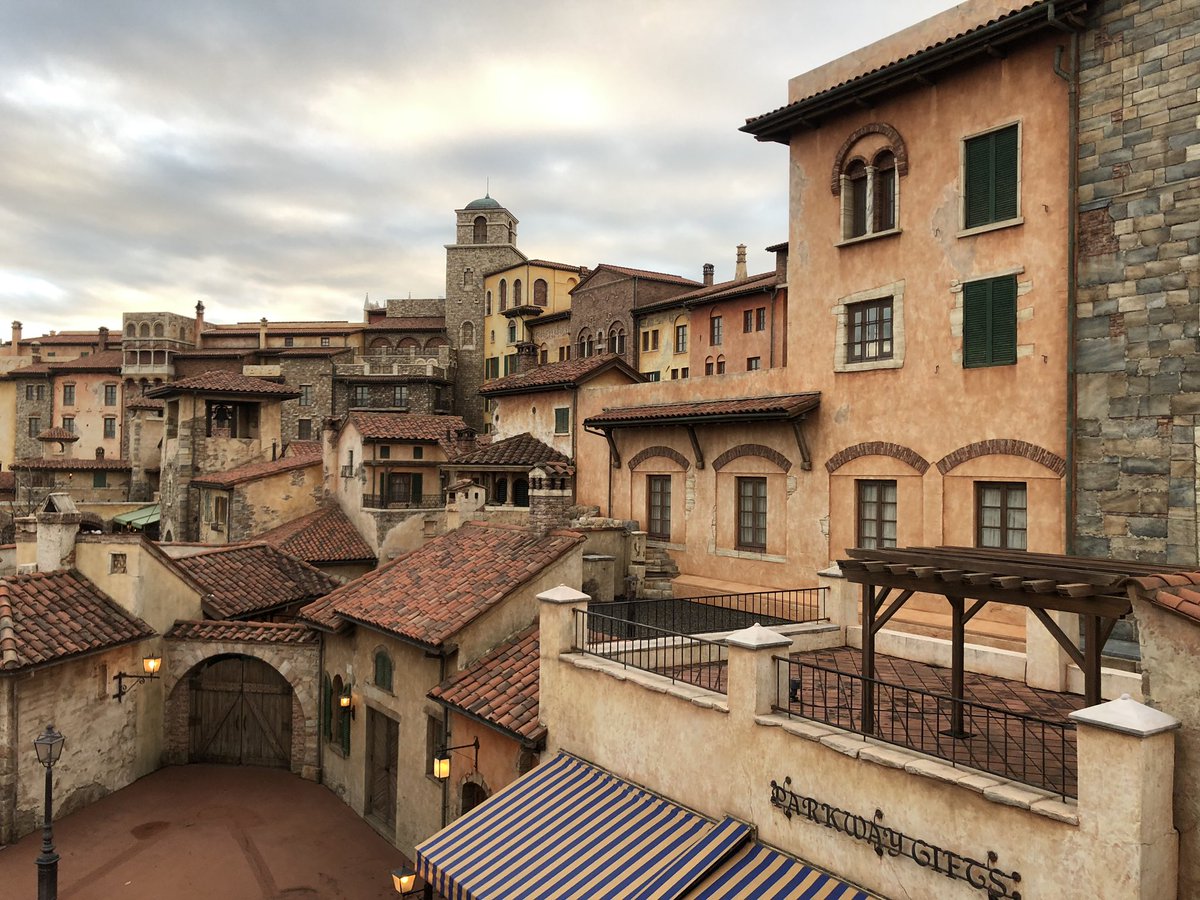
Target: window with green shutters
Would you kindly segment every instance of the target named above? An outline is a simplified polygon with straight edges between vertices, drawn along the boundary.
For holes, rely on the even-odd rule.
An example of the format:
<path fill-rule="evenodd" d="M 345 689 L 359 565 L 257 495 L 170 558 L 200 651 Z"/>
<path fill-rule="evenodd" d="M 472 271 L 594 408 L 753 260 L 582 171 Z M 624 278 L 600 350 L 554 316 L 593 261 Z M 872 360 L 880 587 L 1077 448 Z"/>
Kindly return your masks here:
<path fill-rule="evenodd" d="M 964 187 L 964 227 L 969 229 L 1013 219 L 1018 216 L 1018 126 L 1014 125 L 965 140 Z"/>
<path fill-rule="evenodd" d="M 966 283 L 963 287 L 964 303 L 963 332 L 963 363 L 966 368 L 1014 364 L 1016 360 L 1017 330 L 1016 302 L 1017 283 L 1015 274 Z"/>

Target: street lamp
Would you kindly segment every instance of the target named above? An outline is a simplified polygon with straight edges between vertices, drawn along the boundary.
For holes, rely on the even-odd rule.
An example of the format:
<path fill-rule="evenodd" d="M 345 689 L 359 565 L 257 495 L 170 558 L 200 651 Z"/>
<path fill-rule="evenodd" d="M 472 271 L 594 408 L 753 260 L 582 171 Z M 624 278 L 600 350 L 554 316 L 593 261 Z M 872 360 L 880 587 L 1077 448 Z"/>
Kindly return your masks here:
<path fill-rule="evenodd" d="M 416 872 L 405 865 L 392 871 L 393 886 L 398 894 L 402 897 L 414 898 L 420 896 L 424 898 L 432 898 L 432 886 L 428 882 L 418 886 L 418 877 Z"/>
<path fill-rule="evenodd" d="M 450 747 L 446 747 L 436 754 L 433 761 L 433 774 L 435 778 L 443 781 L 450 776 L 450 755 L 451 751 L 473 748 L 474 752 L 474 768 L 478 769 L 479 738 L 477 737 L 470 743 Z"/>
<path fill-rule="evenodd" d="M 45 731 L 33 741 L 38 760 L 46 768 L 45 781 L 45 796 L 42 852 L 36 860 L 38 871 L 38 900 L 57 900 L 57 864 L 60 856 L 55 852 L 52 840 L 52 796 L 53 786 L 52 771 L 62 752 L 65 737 L 54 729 L 53 725 L 47 725 Z"/>
<path fill-rule="evenodd" d="M 143 660 L 143 674 L 139 675 L 119 672 L 112 679 L 117 682 L 117 692 L 113 697 L 120 703 L 123 696 L 129 692 L 136 685 L 148 680 L 157 680 L 162 661 L 161 656 L 145 656 Z M 133 684 L 126 684 L 126 680 L 130 680 Z"/>

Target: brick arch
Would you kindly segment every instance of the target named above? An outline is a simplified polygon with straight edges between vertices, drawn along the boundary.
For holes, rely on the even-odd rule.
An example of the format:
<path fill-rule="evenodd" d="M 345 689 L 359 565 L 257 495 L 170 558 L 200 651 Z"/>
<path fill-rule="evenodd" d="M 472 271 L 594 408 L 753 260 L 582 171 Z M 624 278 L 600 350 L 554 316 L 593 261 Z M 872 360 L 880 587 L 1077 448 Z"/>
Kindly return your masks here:
<path fill-rule="evenodd" d="M 165 700 L 165 724 L 164 756 L 168 764 L 186 762 L 188 750 L 190 701 L 187 678 L 199 664 L 218 656 L 246 656 L 267 663 L 287 681 L 293 692 L 292 751 L 292 771 L 310 780 L 316 780 L 318 773 L 318 738 L 320 687 L 320 644 L 316 642 L 296 643 L 274 643 L 230 640 L 210 641 L 169 639 L 164 642 L 163 693 Z"/>
<path fill-rule="evenodd" d="M 651 446 L 640 451 L 629 459 L 628 467 L 632 471 L 649 459 L 657 457 L 663 457 L 678 463 L 686 472 L 690 467 L 690 461 L 680 453 L 672 448 L 663 446 Z"/>
<path fill-rule="evenodd" d="M 785 472 L 790 471 L 793 464 L 788 458 L 772 448 L 757 444 L 743 444 L 732 448 L 719 455 L 712 463 L 714 471 L 719 471 L 735 459 L 747 456 L 753 456 L 764 458 L 773 463 Z"/>
<path fill-rule="evenodd" d="M 827 471 L 831 474 L 849 462 L 860 457 L 873 455 L 891 457 L 906 463 L 920 474 L 924 474 L 931 464 L 910 448 L 893 443 L 876 441 L 859 443 L 845 448 L 829 458 L 825 464 Z"/>
<path fill-rule="evenodd" d="M 937 463 L 937 468 L 943 475 L 967 461 L 987 455 L 1005 455 L 1021 457 L 1042 465 L 1060 477 L 1065 476 L 1066 462 L 1062 457 L 1044 448 L 1024 441 L 1013 439 L 989 439 L 961 447 L 943 457 Z"/>
<path fill-rule="evenodd" d="M 882 134 L 888 141 L 895 158 L 897 175 L 906 176 L 908 171 L 908 160 L 906 144 L 897 130 L 889 124 L 882 122 L 877 122 L 864 125 L 853 131 L 846 139 L 836 155 L 831 176 L 831 190 L 834 196 L 840 195 L 841 185 L 841 176 L 848 162 L 848 155 L 852 147 L 863 137 L 870 134 Z"/>

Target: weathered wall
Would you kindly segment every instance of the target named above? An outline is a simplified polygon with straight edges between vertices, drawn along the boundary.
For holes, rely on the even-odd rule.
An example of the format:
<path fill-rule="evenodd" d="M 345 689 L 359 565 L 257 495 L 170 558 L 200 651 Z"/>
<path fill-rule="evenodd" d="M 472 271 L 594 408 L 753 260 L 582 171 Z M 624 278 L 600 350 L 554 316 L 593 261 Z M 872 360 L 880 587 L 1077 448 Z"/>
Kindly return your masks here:
<path fill-rule="evenodd" d="M 75 544 L 74 566 L 93 583 L 127 610 L 145 621 L 159 633 L 166 632 L 177 619 L 202 619 L 201 592 L 160 554 L 155 546 L 138 534 L 121 534 L 99 535 L 79 535 Z M 124 555 L 121 565 L 114 565 L 114 554 Z"/>
<path fill-rule="evenodd" d="M 1196 341 L 1200 318 L 1200 169 L 1197 84 L 1200 79 L 1200 44 L 1195 3 L 1178 0 L 1096 3 L 1088 32 L 1081 41 L 1078 156 L 1079 178 L 1079 254 L 1075 328 L 1077 383 L 1075 552 L 1193 566 L 1197 561 L 1195 416 L 1200 410 L 1200 354 Z"/>

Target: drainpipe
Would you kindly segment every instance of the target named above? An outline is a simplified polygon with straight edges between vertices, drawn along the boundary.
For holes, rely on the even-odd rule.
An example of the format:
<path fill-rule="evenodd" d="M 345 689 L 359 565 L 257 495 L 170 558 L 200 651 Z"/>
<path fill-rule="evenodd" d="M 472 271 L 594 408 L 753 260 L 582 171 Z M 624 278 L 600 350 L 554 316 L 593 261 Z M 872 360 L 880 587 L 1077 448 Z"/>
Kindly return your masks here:
<path fill-rule="evenodd" d="M 442 799 L 441 808 L 441 827 L 445 828 L 448 823 L 449 777 L 441 780 Z M 442 708 L 443 726 L 443 747 L 451 746 L 451 741 L 449 715 L 449 708 L 443 704 Z M 447 658 L 444 649 L 439 657 L 439 684 L 443 683 L 446 679 Z"/>
<path fill-rule="evenodd" d="M 1072 30 L 1069 48 L 1069 70 L 1063 69 L 1061 63 L 1064 49 L 1061 45 L 1056 48 L 1053 71 L 1068 84 L 1068 201 L 1066 336 L 1066 476 L 1064 507 L 1065 527 L 1065 550 L 1068 555 L 1075 555 L 1075 517 L 1076 461 L 1075 450 L 1077 402 L 1076 383 L 1075 321 L 1078 271 L 1077 221 L 1078 207 L 1078 166 L 1077 151 L 1078 129 L 1078 31 Z"/>

